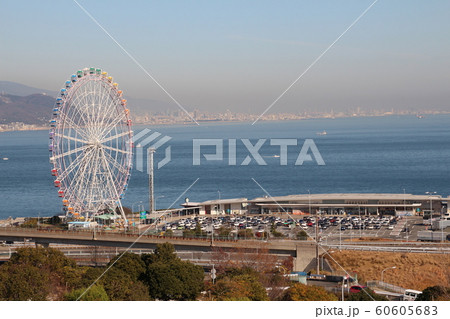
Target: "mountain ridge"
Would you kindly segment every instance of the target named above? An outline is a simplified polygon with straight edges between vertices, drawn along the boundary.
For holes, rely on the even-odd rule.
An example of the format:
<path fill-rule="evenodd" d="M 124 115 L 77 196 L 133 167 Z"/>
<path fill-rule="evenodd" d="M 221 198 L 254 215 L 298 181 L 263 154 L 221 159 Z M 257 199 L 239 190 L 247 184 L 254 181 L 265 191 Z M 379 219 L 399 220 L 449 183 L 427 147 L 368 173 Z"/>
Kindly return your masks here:
<path fill-rule="evenodd" d="M 26 124 L 36 124 L 38 125 L 47 124 L 51 117 L 51 112 L 57 92 L 28 86 L 20 83 L 8 81 L 0 81 L 0 124 L 7 124 L 15 122 L 22 122 Z M 138 99 L 130 97 L 126 97 L 128 102 L 128 106 L 133 116 L 142 116 L 154 112 L 161 112 L 172 111 L 177 109 L 175 105 L 160 100 L 144 99 Z"/>

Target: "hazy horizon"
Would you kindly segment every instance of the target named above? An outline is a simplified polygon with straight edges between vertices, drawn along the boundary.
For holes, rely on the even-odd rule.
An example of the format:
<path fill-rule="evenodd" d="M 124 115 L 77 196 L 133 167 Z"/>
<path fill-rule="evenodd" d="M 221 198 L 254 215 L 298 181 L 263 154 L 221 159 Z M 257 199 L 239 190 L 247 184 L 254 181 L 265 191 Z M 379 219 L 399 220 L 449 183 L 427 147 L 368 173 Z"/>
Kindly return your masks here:
<path fill-rule="evenodd" d="M 258 113 L 264 111 L 357 17 L 374 1 L 307 1 L 233 1 L 221 2 L 195 1 L 136 1 L 130 2 L 112 1 L 78 2 L 183 105 L 190 111 L 196 108 L 213 112 L 225 111 Z M 449 101 L 450 94 L 447 90 L 450 46 L 447 40 L 450 32 L 450 22 L 447 18 L 450 3 L 437 1 L 400 1 L 390 2 L 380 0 L 346 33 L 272 109 L 270 113 L 293 112 L 315 109 L 340 111 L 359 107 L 363 109 L 404 109 L 411 108 L 450 109 Z M 0 16 L 1 39 L 0 60 L 0 80 L 11 81 L 56 92 L 71 74 L 84 67 L 100 67 L 113 75 L 126 95 L 138 99 L 152 99 L 174 104 L 170 99 L 73 1 L 54 2 L 50 1 L 30 2 L 3 1 Z"/>

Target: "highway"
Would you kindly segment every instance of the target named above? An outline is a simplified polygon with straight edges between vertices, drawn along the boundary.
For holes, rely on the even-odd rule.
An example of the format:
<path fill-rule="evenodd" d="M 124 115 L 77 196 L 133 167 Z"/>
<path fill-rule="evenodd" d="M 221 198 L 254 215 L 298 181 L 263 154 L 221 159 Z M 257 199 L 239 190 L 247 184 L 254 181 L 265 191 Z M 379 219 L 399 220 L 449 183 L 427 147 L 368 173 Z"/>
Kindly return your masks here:
<path fill-rule="evenodd" d="M 215 240 L 195 238 L 191 239 L 176 237 L 166 237 L 150 235 L 143 235 L 106 232 L 79 231 L 69 231 L 43 230 L 9 227 L 2 227 L 0 230 L 0 241 L 4 241 L 23 242 L 27 240 L 35 243 L 39 245 L 47 246 L 51 244 L 80 245 L 88 246 L 107 247 L 129 248 L 136 249 L 155 249 L 157 244 L 161 244 L 167 242 L 172 243 L 178 253 L 185 252 L 211 252 L 219 249 L 225 252 L 236 249 L 247 250 L 249 253 L 260 250 L 267 250 L 269 254 L 274 254 L 281 258 L 290 256 L 294 258 L 294 269 L 302 272 L 315 256 L 315 244 L 311 241 L 275 240 L 266 241 L 258 240 Z"/>
<path fill-rule="evenodd" d="M 60 247 L 67 255 L 76 259 L 89 263 L 95 256 L 94 264 L 102 258 L 101 262 L 105 263 L 119 252 L 125 249 L 138 253 L 150 252 L 155 249 L 157 244 L 168 242 L 173 244 L 180 258 L 199 264 L 209 264 L 211 260 L 211 252 L 220 249 L 224 254 L 234 249 L 246 250 L 250 253 L 262 248 L 272 254 L 276 255 L 278 259 L 286 258 L 290 256 L 294 257 L 294 269 L 302 272 L 315 257 L 315 243 L 310 240 L 271 239 L 266 241 L 260 240 L 216 240 L 195 238 L 167 237 L 148 235 L 128 234 L 113 232 L 96 232 L 95 234 L 91 231 L 67 231 L 43 230 L 9 227 L 1 227 L 0 232 L 0 241 L 27 242 L 45 246 L 57 244 L 67 246 L 64 248 Z M 320 253 L 332 249 L 360 250 L 365 251 L 416 252 L 427 253 L 441 253 L 446 254 L 450 253 L 450 244 L 392 241 L 382 242 L 378 241 L 356 242 L 321 241 Z M 1 250 L 3 258 L 9 255 L 8 246 Z"/>

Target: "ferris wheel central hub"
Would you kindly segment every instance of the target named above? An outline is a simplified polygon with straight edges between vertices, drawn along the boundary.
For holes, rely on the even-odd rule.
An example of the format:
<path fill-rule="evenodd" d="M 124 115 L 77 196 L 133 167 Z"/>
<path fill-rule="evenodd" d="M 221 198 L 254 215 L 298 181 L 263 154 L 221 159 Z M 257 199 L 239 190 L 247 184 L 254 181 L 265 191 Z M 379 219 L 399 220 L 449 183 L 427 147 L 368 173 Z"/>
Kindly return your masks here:
<path fill-rule="evenodd" d="M 101 148 L 103 146 L 102 142 L 98 139 L 94 139 L 89 142 L 85 144 L 89 146 L 94 146 L 98 148 Z"/>

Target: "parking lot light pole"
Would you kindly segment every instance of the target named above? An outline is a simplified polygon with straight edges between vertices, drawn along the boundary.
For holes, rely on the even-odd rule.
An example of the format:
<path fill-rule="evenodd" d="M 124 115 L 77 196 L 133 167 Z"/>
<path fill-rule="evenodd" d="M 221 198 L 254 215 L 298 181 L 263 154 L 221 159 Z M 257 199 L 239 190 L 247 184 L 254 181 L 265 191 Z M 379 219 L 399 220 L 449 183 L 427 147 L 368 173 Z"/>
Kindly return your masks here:
<path fill-rule="evenodd" d="M 316 208 L 315 219 L 315 231 L 316 251 L 316 273 L 319 274 L 320 272 L 320 264 L 319 249 L 319 245 L 318 226 L 319 223 L 318 212 Z M 311 216 L 311 200 L 310 198 L 311 194 L 309 189 L 308 192 L 309 212 Z"/>
<path fill-rule="evenodd" d="M 407 228 L 406 235 L 406 240 L 408 243 L 409 237 L 409 233 L 408 222 L 407 224 L 408 220 L 408 215 L 406 211 L 406 193 L 405 188 L 403 189 L 404 195 L 404 212 L 406 223 L 406 230 Z"/>
<path fill-rule="evenodd" d="M 396 269 L 396 266 L 391 266 L 393 267 L 389 267 L 383 270 L 382 269 L 381 276 L 381 282 L 383 282 L 383 275 L 384 271 L 391 269 Z"/>
<path fill-rule="evenodd" d="M 432 210 L 433 212 L 432 207 L 432 195 L 436 194 L 436 192 L 425 192 L 425 194 L 429 195 L 430 203 L 430 219 L 432 223 L 432 217 L 433 215 Z"/>
<path fill-rule="evenodd" d="M 220 204 L 221 196 L 220 190 L 216 191 L 218 192 L 218 196 L 219 200 L 218 201 L 218 210 L 220 216 L 221 214 L 221 208 Z"/>
<path fill-rule="evenodd" d="M 360 234 L 360 238 L 362 238 L 362 228 L 361 230 L 362 226 L 361 214 L 360 207 L 358 204 L 359 218 L 359 224 Z"/>

